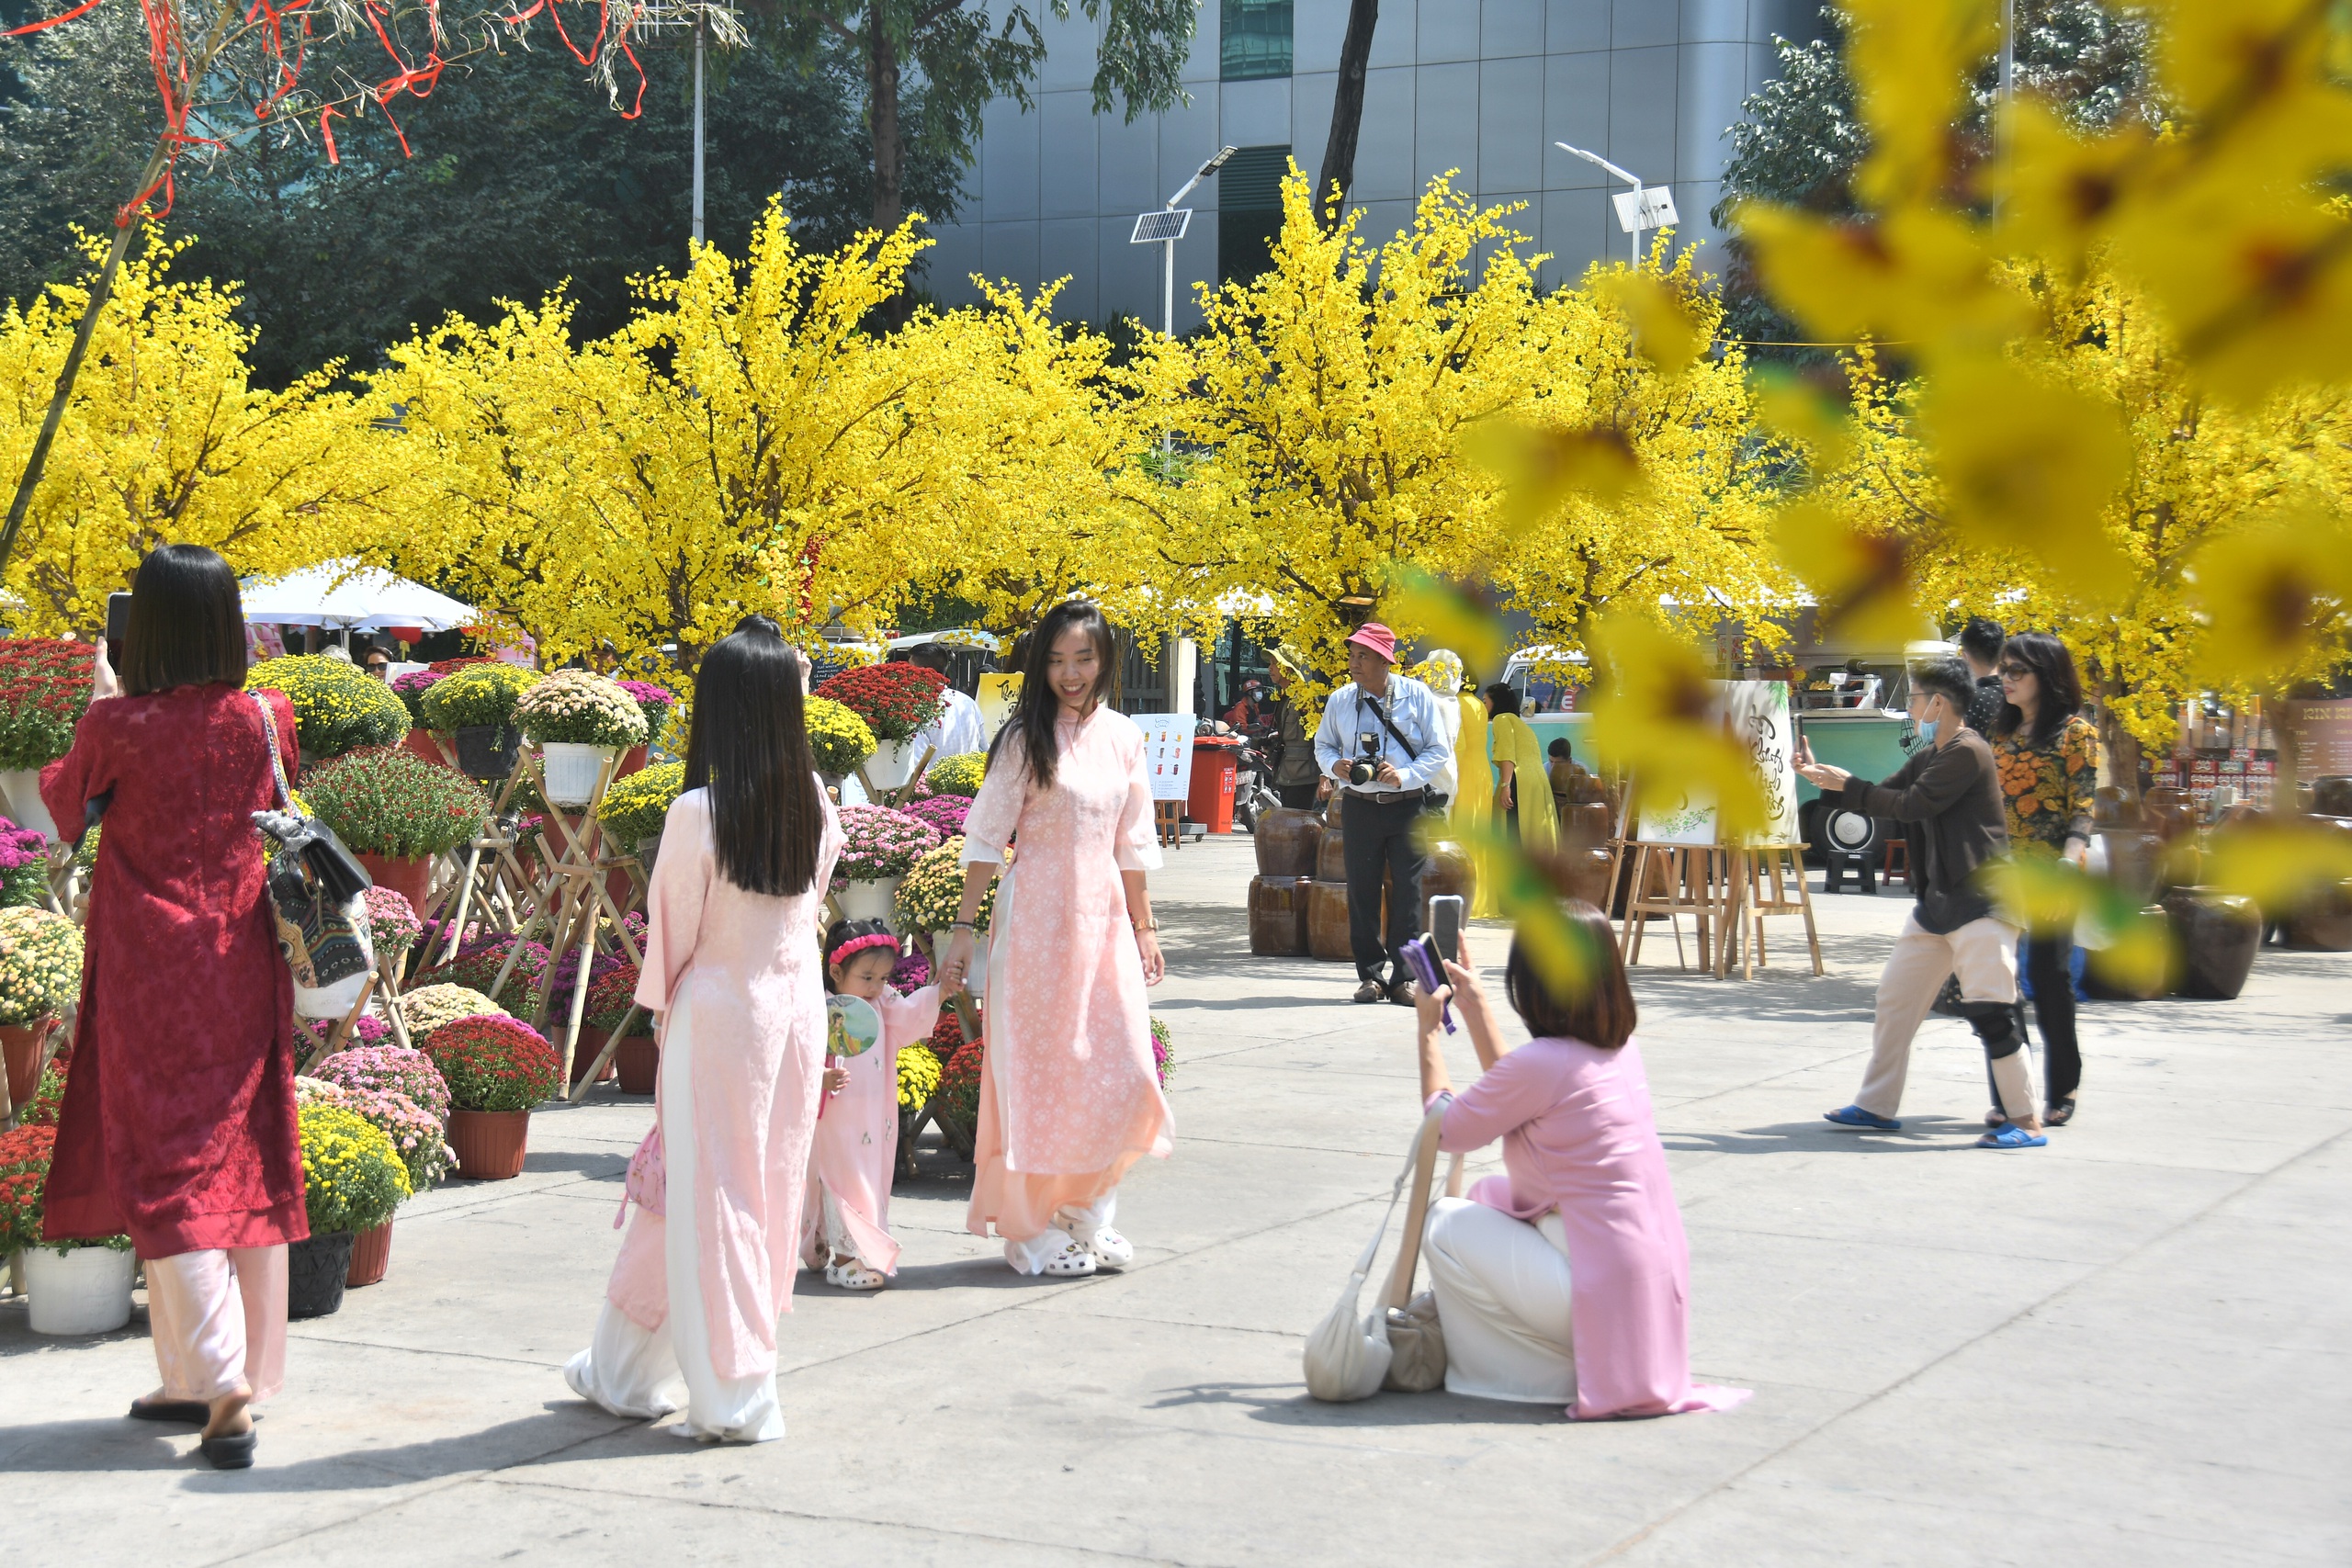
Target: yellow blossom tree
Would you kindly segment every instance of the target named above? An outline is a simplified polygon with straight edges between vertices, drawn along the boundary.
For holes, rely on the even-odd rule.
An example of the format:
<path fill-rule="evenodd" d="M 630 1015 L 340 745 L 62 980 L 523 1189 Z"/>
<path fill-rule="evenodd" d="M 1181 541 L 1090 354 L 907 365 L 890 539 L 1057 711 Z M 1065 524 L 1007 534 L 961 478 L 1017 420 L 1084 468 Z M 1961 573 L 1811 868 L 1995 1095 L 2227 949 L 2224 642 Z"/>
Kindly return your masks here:
<path fill-rule="evenodd" d="M 151 231 L 145 250 L 123 263 L 112 293 L 94 324 L 89 355 L 75 383 L 4 581 L 24 608 L 14 623 L 21 632 L 92 634 L 102 627 L 107 593 L 126 590 L 142 556 L 163 542 L 195 543 L 217 548 L 241 574 L 284 572 L 351 553 L 391 530 L 413 504 L 402 450 L 375 422 L 387 413 L 379 400 L 329 390 L 341 367 L 328 366 L 277 392 L 251 386 L 244 359 L 253 335 L 236 322 L 234 288 L 174 277 L 171 268 L 192 241 L 165 242 Z M 20 465 L 32 446 L 86 300 L 88 277 L 0 314 L 0 461 Z M 107 243 L 86 241 L 94 271 Z"/>
<path fill-rule="evenodd" d="M 1376 604 L 1407 634 L 1449 635 L 1441 600 L 1404 587 L 1432 579 L 1488 581 L 1535 620 L 1537 640 L 1581 647 L 1596 612 L 1619 601 L 1658 617 L 1668 599 L 1759 609 L 1778 574 L 1753 547 L 1755 509 L 1745 494 L 1746 395 L 1736 357 L 1661 367 L 1637 350 L 1632 316 L 1602 287 L 1604 268 L 1577 288 L 1541 295 L 1507 207 L 1482 210 L 1440 178 L 1421 197 L 1412 226 L 1376 250 L 1361 237 L 1355 213 L 1328 233 L 1316 222 L 1305 181 L 1295 169 L 1284 186 L 1285 220 L 1268 273 L 1207 297 L 1205 333 L 1153 365 L 1167 416 L 1185 440 L 1204 450 L 1162 533 L 1170 564 L 1207 586 L 1271 596 L 1274 621 L 1323 668 L 1337 667 L 1346 629 Z M 1590 458 L 1591 482 L 1512 484 L 1513 457 L 1482 462 L 1481 447 L 1532 444 L 1532 464 L 1555 437 Z M 1645 274 L 1705 312 L 1683 259 Z"/>

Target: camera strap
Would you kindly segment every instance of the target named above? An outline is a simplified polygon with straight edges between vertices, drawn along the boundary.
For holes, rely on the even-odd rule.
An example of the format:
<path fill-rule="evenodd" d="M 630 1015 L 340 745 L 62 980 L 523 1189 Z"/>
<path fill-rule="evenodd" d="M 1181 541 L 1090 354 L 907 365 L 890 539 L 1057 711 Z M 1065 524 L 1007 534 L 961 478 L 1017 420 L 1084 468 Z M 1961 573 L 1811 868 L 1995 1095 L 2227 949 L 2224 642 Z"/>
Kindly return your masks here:
<path fill-rule="evenodd" d="M 1378 699 L 1359 687 L 1358 695 L 1360 704 L 1369 705 L 1384 728 L 1404 749 L 1409 761 L 1418 760 L 1418 750 L 1406 739 L 1390 719 Z"/>

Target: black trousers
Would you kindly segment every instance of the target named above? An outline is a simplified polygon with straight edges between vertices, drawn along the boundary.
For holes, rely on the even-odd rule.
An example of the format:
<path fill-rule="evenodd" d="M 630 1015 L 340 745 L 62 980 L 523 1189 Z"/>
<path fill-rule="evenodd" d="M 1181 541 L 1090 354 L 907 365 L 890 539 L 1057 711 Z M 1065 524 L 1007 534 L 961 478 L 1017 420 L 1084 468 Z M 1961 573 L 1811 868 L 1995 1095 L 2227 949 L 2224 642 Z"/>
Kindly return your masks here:
<path fill-rule="evenodd" d="M 1320 780 L 1312 780 L 1301 784 L 1276 784 L 1273 787 L 1282 806 L 1286 808 L 1302 809 L 1312 809 L 1316 804 L 1316 798 L 1319 789 Z"/>
<path fill-rule="evenodd" d="M 2073 935 L 2071 925 L 2028 936 L 2025 961 L 2036 1021 L 2042 1039 L 2045 1102 L 2073 1097 L 2080 1083 L 2082 1066 L 2076 1032 L 2076 1009 L 2071 968 Z"/>
<path fill-rule="evenodd" d="M 1421 883 L 1426 859 L 1414 836 L 1422 807 L 1418 798 L 1380 803 L 1351 793 L 1343 797 L 1341 813 L 1351 953 L 1361 978 L 1389 984 L 1413 976 L 1400 953 L 1403 945 L 1421 932 Z M 1384 869 L 1391 886 L 1385 944 L 1380 915 Z M 1393 965 L 1393 977 L 1383 976 Z"/>

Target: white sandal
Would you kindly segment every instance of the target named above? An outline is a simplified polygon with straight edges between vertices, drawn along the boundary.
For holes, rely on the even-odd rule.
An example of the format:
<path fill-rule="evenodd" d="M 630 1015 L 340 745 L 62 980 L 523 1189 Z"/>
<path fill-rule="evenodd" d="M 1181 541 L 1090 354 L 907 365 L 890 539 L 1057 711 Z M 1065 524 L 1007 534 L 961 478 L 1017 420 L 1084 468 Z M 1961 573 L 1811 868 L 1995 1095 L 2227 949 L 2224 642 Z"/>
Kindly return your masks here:
<path fill-rule="evenodd" d="M 1046 1260 L 1039 1271 L 1046 1276 L 1069 1278 L 1092 1276 L 1096 1271 L 1098 1265 L 1096 1255 L 1073 1236 L 1057 1251 Z"/>
<path fill-rule="evenodd" d="M 1116 1271 L 1133 1262 L 1136 1254 L 1133 1245 L 1121 1234 L 1106 1225 L 1096 1229 L 1084 1243 L 1094 1258 L 1100 1269 Z"/>
<path fill-rule="evenodd" d="M 826 1282 L 842 1290 L 855 1292 L 868 1292 L 881 1290 L 887 1283 L 887 1277 L 865 1265 L 862 1260 L 853 1258 L 842 1263 L 829 1263 L 823 1271 Z"/>

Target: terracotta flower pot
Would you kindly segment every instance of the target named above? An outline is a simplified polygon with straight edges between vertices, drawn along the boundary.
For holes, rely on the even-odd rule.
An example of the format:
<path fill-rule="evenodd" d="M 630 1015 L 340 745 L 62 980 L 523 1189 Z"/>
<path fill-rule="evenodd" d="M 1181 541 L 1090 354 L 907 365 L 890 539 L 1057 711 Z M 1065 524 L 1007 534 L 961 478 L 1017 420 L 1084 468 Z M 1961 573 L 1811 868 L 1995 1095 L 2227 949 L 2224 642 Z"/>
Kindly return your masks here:
<path fill-rule="evenodd" d="M 341 1307 L 350 1271 L 355 1240 L 353 1233 L 345 1232 L 312 1236 L 289 1245 L 288 1265 L 288 1314 L 289 1318 L 301 1319 L 332 1314 Z"/>
<path fill-rule="evenodd" d="M 428 911 L 429 890 L 434 863 L 432 856 L 395 857 L 357 852 L 356 857 L 378 886 L 401 894 L 408 902 L 413 911 L 422 917 Z"/>
<path fill-rule="evenodd" d="M 399 750 L 434 765 L 447 768 L 450 766 L 448 758 L 429 730 L 419 728 L 411 728 L 401 742 Z"/>
<path fill-rule="evenodd" d="M 452 1110 L 449 1119 L 447 1143 L 458 1159 L 460 1177 L 469 1179 L 492 1180 L 517 1178 L 524 1168 L 530 1111 L 485 1111 Z"/>
<path fill-rule="evenodd" d="M 348 1288 L 359 1288 L 380 1282 L 388 1270 L 393 1222 L 387 1221 L 381 1224 L 355 1235 L 345 1282 Z"/>
<path fill-rule="evenodd" d="M 659 1065 L 659 1048 L 652 1035 L 625 1036 L 616 1050 L 615 1062 L 620 1092 L 628 1095 L 652 1095 L 655 1091 Z"/>
<path fill-rule="evenodd" d="M 616 780 L 628 776 L 643 770 L 649 763 L 650 746 L 641 744 L 626 750 L 616 773 Z"/>
<path fill-rule="evenodd" d="M 584 1078 L 590 1066 L 605 1047 L 609 1032 L 582 1021 L 575 1043 L 571 1072 L 571 1083 L 575 1087 Z M 608 1063 L 603 1078 L 609 1079 L 613 1075 L 613 1066 Z"/>
<path fill-rule="evenodd" d="M 48 1037 L 59 1021 L 51 1014 L 28 1024 L 0 1026 L 0 1055 L 5 1055 L 6 1086 L 12 1106 L 21 1109 L 29 1101 L 39 1088 L 39 1067 Z"/>

